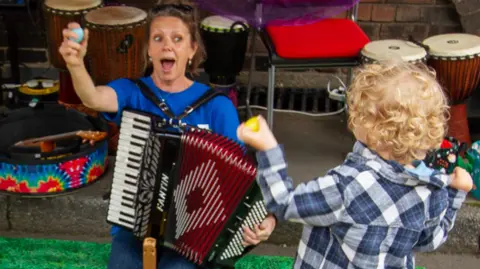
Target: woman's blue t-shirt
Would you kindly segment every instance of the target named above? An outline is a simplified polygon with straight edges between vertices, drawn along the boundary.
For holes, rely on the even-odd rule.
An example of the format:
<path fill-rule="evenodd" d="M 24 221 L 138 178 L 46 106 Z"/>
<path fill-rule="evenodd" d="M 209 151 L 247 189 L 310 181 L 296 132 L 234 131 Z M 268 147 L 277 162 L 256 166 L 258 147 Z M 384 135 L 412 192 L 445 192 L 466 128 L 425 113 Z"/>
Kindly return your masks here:
<path fill-rule="evenodd" d="M 236 131 L 239 124 L 239 119 L 237 111 L 230 99 L 225 96 L 218 96 L 198 108 L 185 117 L 182 121 L 190 125 L 199 127 L 209 129 L 216 133 L 230 138 L 238 142 Z M 137 85 L 129 79 L 122 78 L 112 81 L 106 85 L 114 89 L 117 95 L 118 109 L 117 113 L 102 113 L 106 120 L 114 122 L 118 125 L 120 124 L 122 112 L 125 108 L 129 108 L 153 114 L 164 118 L 168 118 L 159 108 L 143 95 Z M 156 87 L 151 77 L 144 77 L 140 79 L 149 86 L 159 99 L 163 99 L 175 116 L 179 115 L 190 105 L 203 95 L 209 88 L 206 84 L 195 82 L 187 89 L 181 92 L 175 93 L 166 92 Z M 119 227 L 113 225 L 112 230 L 112 235 L 118 231 Z"/>

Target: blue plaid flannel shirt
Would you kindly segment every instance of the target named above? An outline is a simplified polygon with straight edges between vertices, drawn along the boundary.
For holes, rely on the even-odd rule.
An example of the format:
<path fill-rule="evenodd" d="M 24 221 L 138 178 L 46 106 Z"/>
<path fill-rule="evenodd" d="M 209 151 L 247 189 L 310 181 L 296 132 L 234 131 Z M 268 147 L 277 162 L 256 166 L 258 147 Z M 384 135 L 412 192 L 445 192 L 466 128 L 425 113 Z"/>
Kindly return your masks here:
<path fill-rule="evenodd" d="M 268 211 L 274 214 L 280 221 L 287 220 L 304 224 L 304 230 L 298 247 L 294 268 L 306 269 L 333 268 L 366 268 L 415 268 L 414 252 L 433 251 L 446 241 L 448 233 L 453 227 L 457 211 L 461 206 L 466 196 L 465 192 L 452 189 L 448 185 L 451 180 L 449 176 L 435 172 L 430 175 L 421 175 L 412 173 L 396 162 L 386 161 L 367 148 L 361 142 L 356 142 L 352 152 L 348 154 L 344 163 L 328 171 L 327 175 L 294 187 L 291 179 L 287 175 L 287 164 L 281 146 L 264 152 L 257 152 L 258 168 L 258 181 L 264 197 Z"/>

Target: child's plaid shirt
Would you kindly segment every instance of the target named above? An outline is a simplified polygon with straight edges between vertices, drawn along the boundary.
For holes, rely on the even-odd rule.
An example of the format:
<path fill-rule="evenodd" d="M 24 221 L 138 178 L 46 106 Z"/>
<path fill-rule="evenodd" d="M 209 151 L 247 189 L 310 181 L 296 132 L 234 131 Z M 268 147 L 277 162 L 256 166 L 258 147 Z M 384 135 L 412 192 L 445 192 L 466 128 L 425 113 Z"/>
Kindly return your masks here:
<path fill-rule="evenodd" d="M 409 172 L 398 163 L 384 160 L 357 141 L 351 154 L 349 153 L 344 163 L 328 172 L 326 176 L 301 184 L 294 189 L 291 179 L 287 175 L 287 167 L 282 147 L 277 147 L 265 152 L 257 152 L 259 167 L 257 180 L 261 188 L 269 212 L 274 213 L 279 220 L 287 220 L 304 223 L 304 230 L 298 247 L 295 268 L 307 269 L 390 268 L 414 268 L 414 251 L 433 251 L 445 241 L 448 233 L 453 227 L 456 214 L 466 196 L 465 192 L 455 190 L 449 187 L 450 177 L 436 172 L 429 176 L 420 176 Z"/>

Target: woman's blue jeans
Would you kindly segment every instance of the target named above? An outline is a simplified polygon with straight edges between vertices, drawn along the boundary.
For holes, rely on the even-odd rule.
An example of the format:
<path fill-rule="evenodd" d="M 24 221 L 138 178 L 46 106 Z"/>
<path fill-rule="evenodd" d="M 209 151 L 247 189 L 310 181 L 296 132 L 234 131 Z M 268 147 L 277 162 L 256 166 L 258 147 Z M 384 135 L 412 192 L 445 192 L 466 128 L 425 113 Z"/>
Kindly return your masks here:
<path fill-rule="evenodd" d="M 121 228 L 113 237 L 109 262 L 108 269 L 143 269 L 143 265 L 142 261 L 143 257 L 143 243 L 139 240 L 130 232 Z M 157 269 L 198 269 L 196 265 L 170 249 L 166 248 L 159 248 L 157 250 L 157 257 L 159 257 Z"/>

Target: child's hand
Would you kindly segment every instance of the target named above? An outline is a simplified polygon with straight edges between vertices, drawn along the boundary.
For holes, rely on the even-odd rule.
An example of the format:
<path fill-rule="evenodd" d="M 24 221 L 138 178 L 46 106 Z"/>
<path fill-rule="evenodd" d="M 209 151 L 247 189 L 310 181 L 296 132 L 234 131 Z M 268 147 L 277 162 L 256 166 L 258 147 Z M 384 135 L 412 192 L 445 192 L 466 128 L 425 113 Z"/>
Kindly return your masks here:
<path fill-rule="evenodd" d="M 246 126 L 243 122 L 237 129 L 237 135 L 240 140 L 256 149 L 260 151 L 265 151 L 273 148 L 277 146 L 278 144 L 266 121 L 261 115 L 257 116 L 259 126 L 258 131 L 255 131 Z"/>
<path fill-rule="evenodd" d="M 474 186 L 473 185 L 473 181 L 471 175 L 464 169 L 460 167 L 456 167 L 451 175 L 452 180 L 450 184 L 450 187 L 467 192 L 470 192 Z"/>

